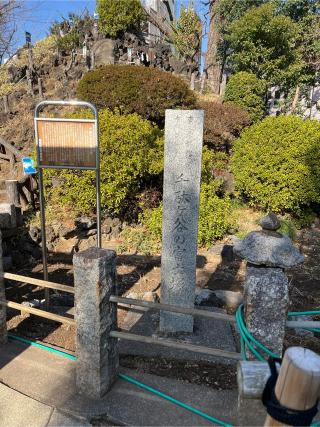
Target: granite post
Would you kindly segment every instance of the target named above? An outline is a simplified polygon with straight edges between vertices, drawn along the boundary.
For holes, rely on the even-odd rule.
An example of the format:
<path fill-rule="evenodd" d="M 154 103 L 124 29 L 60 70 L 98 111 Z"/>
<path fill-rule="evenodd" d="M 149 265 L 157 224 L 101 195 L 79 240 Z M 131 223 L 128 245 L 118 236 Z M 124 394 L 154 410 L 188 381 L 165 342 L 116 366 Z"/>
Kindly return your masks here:
<path fill-rule="evenodd" d="M 283 270 L 303 262 L 304 258 L 293 245 L 290 238 L 277 232 L 281 225 L 275 214 L 272 213 L 261 219 L 260 224 L 263 230 L 250 232 L 243 240 L 236 243 L 233 251 L 239 256 L 247 260 L 247 276 L 246 276 L 244 297 L 245 319 L 248 330 L 256 339 L 274 353 L 282 357 L 283 345 L 289 300 L 288 280 Z M 250 360 L 256 358 L 247 350 L 247 355 Z"/>
<path fill-rule="evenodd" d="M 161 272 L 161 303 L 176 305 L 193 308 L 195 296 L 197 243 L 201 165 L 203 138 L 203 127 L 204 113 L 200 110 L 166 110 L 165 119 L 164 181 Z M 160 318 L 160 331 L 166 333 L 193 332 L 193 317 L 189 315 L 178 314 L 162 311 Z"/>
<path fill-rule="evenodd" d="M 0 306 L 0 344 L 3 344 L 7 342 L 7 334 L 6 315 L 6 307 L 1 305 Z M 5 291 L 4 281 L 3 272 L 4 274 L 3 266 L 3 262 L 2 243 L 2 239 L 1 230 L 0 233 L 0 299 L 2 300 L 6 300 Z"/>
<path fill-rule="evenodd" d="M 115 294 L 116 282 L 116 253 L 111 250 L 106 250 L 94 247 L 74 255 L 73 259 L 74 269 L 75 293 L 76 347 L 77 360 L 76 373 L 76 383 L 78 392 L 92 398 L 100 399 L 108 391 L 117 377 L 119 364 L 117 339 L 109 337 L 110 331 L 116 329 L 117 323 L 117 305 L 109 302 L 110 295 Z"/>

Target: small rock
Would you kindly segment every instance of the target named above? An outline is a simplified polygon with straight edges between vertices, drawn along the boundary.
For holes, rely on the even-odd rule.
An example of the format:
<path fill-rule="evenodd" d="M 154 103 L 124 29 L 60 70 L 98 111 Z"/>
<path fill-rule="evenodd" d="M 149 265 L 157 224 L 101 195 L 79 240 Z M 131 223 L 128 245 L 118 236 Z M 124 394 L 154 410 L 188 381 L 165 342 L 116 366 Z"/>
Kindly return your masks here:
<path fill-rule="evenodd" d="M 122 229 L 121 225 L 117 225 L 113 227 L 111 233 L 111 237 L 116 238 L 118 238 L 119 237 L 122 230 Z"/>
<path fill-rule="evenodd" d="M 154 303 L 158 301 L 158 296 L 156 292 L 153 292 L 149 291 L 144 293 L 142 299 L 145 301 L 153 302 Z"/>
<path fill-rule="evenodd" d="M 83 230 L 88 230 L 94 227 L 96 227 L 97 224 L 95 220 L 87 216 L 83 216 L 83 217 L 78 218 L 75 220 L 75 224 L 78 229 Z"/>
<path fill-rule="evenodd" d="M 275 231 L 279 229 L 281 226 L 281 224 L 279 220 L 276 215 L 272 212 L 271 212 L 260 220 L 259 223 L 259 224 L 263 229 L 267 230 L 271 230 Z"/>
<path fill-rule="evenodd" d="M 35 227 L 30 227 L 29 231 L 29 235 L 33 242 L 37 243 L 41 241 L 41 231 L 39 227 L 33 226 Z"/>
<path fill-rule="evenodd" d="M 133 292 L 128 293 L 126 296 L 125 294 L 125 298 L 134 299 L 139 299 L 138 294 Z"/>
<path fill-rule="evenodd" d="M 223 302 L 223 304 L 230 308 L 237 308 L 243 301 L 243 296 L 241 292 L 237 292 L 226 290 L 218 290 L 214 292 L 217 298 Z"/>
<path fill-rule="evenodd" d="M 224 247 L 224 244 L 216 244 L 212 246 L 209 250 L 210 253 L 217 255 L 221 255 Z"/>
<path fill-rule="evenodd" d="M 41 306 L 41 301 L 37 299 L 32 299 L 34 300 L 26 301 L 22 302 L 22 305 L 28 307 L 32 307 L 36 308 Z"/>
<path fill-rule="evenodd" d="M 222 307 L 221 302 L 216 296 L 214 292 L 208 289 L 206 289 L 196 288 L 195 305 L 198 306 L 209 306 Z"/>
<path fill-rule="evenodd" d="M 97 229 L 92 229 L 88 231 L 87 236 L 89 236 L 87 237 L 92 236 L 97 234 Z"/>

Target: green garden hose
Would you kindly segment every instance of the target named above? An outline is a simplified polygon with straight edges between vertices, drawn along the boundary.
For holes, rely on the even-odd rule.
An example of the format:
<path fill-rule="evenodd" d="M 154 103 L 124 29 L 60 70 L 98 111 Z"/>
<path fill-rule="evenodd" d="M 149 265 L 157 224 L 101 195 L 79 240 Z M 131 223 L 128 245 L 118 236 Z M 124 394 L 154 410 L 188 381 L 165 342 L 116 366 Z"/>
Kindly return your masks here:
<path fill-rule="evenodd" d="M 243 304 L 238 307 L 236 314 L 236 321 L 239 331 L 240 335 L 240 339 L 241 353 L 243 360 L 247 360 L 246 352 L 246 348 L 260 361 L 265 361 L 268 357 L 275 358 L 280 358 L 280 355 L 275 354 L 253 337 L 247 329 L 245 324 L 244 317 L 244 308 Z M 288 315 L 294 317 L 294 316 L 315 315 L 320 315 L 320 311 L 305 311 L 301 312 L 289 312 Z M 320 333 L 320 329 L 312 328 L 302 328 L 304 329 Z"/>
<path fill-rule="evenodd" d="M 122 374 L 118 374 L 119 378 L 141 388 L 150 392 L 170 402 L 199 416 L 215 424 L 225 427 L 234 427 L 230 424 L 215 418 L 207 414 L 202 411 L 195 408 L 160 391 L 145 384 L 129 376 Z M 13 340 L 19 341 L 36 347 L 67 358 L 72 360 L 76 360 L 75 356 L 60 350 L 58 350 L 48 346 L 17 336 L 11 333 L 8 333 L 8 337 Z"/>

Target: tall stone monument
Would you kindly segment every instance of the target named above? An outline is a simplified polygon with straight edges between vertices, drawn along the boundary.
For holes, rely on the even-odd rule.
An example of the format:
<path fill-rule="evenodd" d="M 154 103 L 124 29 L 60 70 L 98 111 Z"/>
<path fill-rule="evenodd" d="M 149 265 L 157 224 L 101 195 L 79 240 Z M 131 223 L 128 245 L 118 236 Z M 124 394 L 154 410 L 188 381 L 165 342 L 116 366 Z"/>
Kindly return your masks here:
<path fill-rule="evenodd" d="M 176 305 L 186 307 L 194 307 L 196 276 L 196 265 L 198 222 L 203 134 L 203 126 L 204 114 L 202 110 L 166 110 L 165 121 L 164 186 L 163 211 L 162 243 L 161 278 L 161 303 Z M 165 333 L 188 332 L 193 332 L 193 317 L 189 315 L 177 314 L 162 311 L 160 318 L 160 331 Z"/>

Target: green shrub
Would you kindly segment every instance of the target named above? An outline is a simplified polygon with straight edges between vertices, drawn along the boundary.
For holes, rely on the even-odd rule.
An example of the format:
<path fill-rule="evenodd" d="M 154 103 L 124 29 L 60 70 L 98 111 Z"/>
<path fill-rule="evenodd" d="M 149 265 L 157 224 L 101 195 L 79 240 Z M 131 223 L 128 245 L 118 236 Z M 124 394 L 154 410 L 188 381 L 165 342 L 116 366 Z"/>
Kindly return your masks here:
<path fill-rule="evenodd" d="M 150 176 L 159 174 L 163 168 L 163 143 L 162 132 L 148 121 L 135 114 L 127 115 L 121 115 L 117 112 L 113 113 L 107 110 L 102 110 L 99 114 L 100 136 L 101 182 L 101 199 L 102 207 L 113 213 L 120 213 L 127 209 L 129 201 L 133 199 L 140 189 L 142 182 Z M 77 213 L 83 213 L 90 212 L 95 205 L 95 195 L 94 174 L 90 171 L 75 171 L 65 170 L 63 171 L 46 171 L 48 177 L 53 175 L 59 176 L 62 184 L 48 190 L 51 203 L 67 204 Z M 76 117 L 84 117 L 84 113 L 80 112 Z"/>
<path fill-rule="evenodd" d="M 158 123 L 163 123 L 165 109 L 182 108 L 191 108 L 195 106 L 195 96 L 189 89 L 187 84 L 178 77 L 155 68 L 150 68 L 139 66 L 109 65 L 89 72 L 83 77 L 79 83 L 77 91 L 77 96 L 81 99 L 94 103 L 99 108 L 108 108 L 112 110 L 117 109 L 126 114 L 135 112 L 143 117 Z"/>
<path fill-rule="evenodd" d="M 108 37 L 116 37 L 126 31 L 131 31 L 140 30 L 141 24 L 146 16 L 142 7 L 141 8 L 140 0 L 98 0 L 97 5 L 97 10 L 99 14 L 99 28 L 101 32 Z"/>
<path fill-rule="evenodd" d="M 198 237 L 198 244 L 202 246 L 210 246 L 215 240 L 223 237 L 231 226 L 230 216 L 231 208 L 231 203 L 229 197 L 219 198 L 216 193 L 219 183 L 213 180 L 209 183 L 203 183 L 201 187 L 200 198 L 199 218 Z M 149 234 L 152 242 L 159 241 L 161 240 L 162 230 L 162 218 L 163 206 L 161 203 L 158 208 L 145 210 L 140 217 L 141 224 L 145 227 Z"/>
<path fill-rule="evenodd" d="M 295 116 L 268 117 L 261 122 L 244 131 L 239 139 L 234 142 L 232 161 L 232 168 L 235 176 L 236 188 L 239 194 L 245 197 L 251 205 L 278 212 L 285 211 L 291 211 L 297 215 L 301 209 L 313 202 L 320 202 L 320 123 L 313 120 L 303 120 Z"/>
<path fill-rule="evenodd" d="M 265 80 L 259 80 L 254 74 L 247 72 L 240 72 L 231 76 L 227 84 L 224 99 L 224 101 L 229 102 L 246 110 L 248 113 L 252 122 L 256 122 L 262 119 L 264 115 L 265 105 L 264 99 L 267 87 Z"/>
<path fill-rule="evenodd" d="M 203 102 L 199 104 L 200 108 L 204 110 L 205 114 L 204 127 L 204 142 L 209 146 L 219 150 L 229 151 L 233 140 L 237 137 L 239 137 L 242 130 L 251 124 L 251 121 L 247 112 L 239 107 L 231 104 L 222 104 L 218 102 Z"/>

